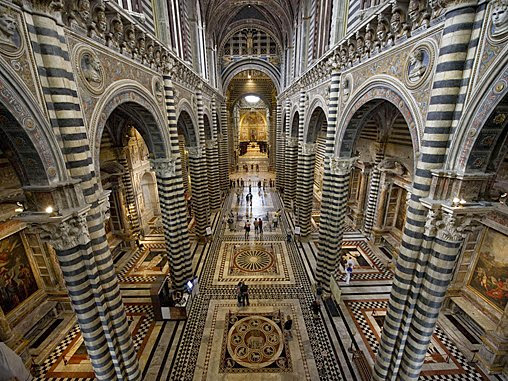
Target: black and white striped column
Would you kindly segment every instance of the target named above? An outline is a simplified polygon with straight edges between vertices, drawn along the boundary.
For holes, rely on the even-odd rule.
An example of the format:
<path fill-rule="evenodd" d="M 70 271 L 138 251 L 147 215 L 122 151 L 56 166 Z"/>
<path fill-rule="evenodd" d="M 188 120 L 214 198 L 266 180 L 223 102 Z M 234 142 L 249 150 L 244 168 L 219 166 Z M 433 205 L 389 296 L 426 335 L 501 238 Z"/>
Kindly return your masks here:
<path fill-rule="evenodd" d="M 197 147 L 187 147 L 191 180 L 192 198 L 192 207 L 195 219 L 195 231 L 197 236 L 202 239 L 206 234 L 206 228 L 209 227 L 210 213 L 209 192 L 207 172 L 206 152 L 204 128 L 203 99 L 201 91 L 197 91 L 196 96 L 199 138 Z"/>
<path fill-rule="evenodd" d="M 221 194 L 219 169 L 219 165 L 220 157 L 219 159 L 218 126 L 218 118 L 215 98 L 212 98 L 212 123 L 211 128 L 212 138 L 206 142 L 206 149 L 208 169 L 208 180 L 210 200 L 210 207 L 213 211 L 221 207 Z"/>
<path fill-rule="evenodd" d="M 296 177 L 298 154 L 298 137 L 286 136 L 286 156 L 285 160 L 286 166 L 285 171 L 284 194 L 284 201 L 285 207 L 291 207 L 292 203 L 294 203 L 296 198 Z"/>
<path fill-rule="evenodd" d="M 325 168 L 323 180 L 323 188 L 319 232 L 319 243 L 318 241 L 319 254 L 317 257 L 316 274 L 316 278 L 323 286 L 326 291 L 330 291 L 330 277 L 334 274 L 338 267 L 339 253 L 345 228 L 345 224 L 350 177 L 351 172 L 356 158 L 343 158 L 326 156 L 324 162 Z"/>
<path fill-rule="evenodd" d="M 173 286 L 178 289 L 183 288 L 185 284 L 192 276 L 192 256 L 190 248 L 190 243 L 187 225 L 187 207 L 184 195 L 184 186 L 182 176 L 182 161 L 180 155 L 173 84 L 169 76 L 163 76 L 164 82 L 165 104 L 167 119 L 167 125 L 170 137 L 170 158 L 152 160 L 151 164 L 156 173 L 157 183 L 165 240 L 170 268 L 170 274 Z"/>
<path fill-rule="evenodd" d="M 406 215 L 406 221 L 389 303 L 375 365 L 373 380 L 417 380 L 421 369 L 421 359 L 428 348 L 435 323 L 431 318 L 426 324 L 424 316 L 431 317 L 438 314 L 441 305 L 434 303 L 432 293 L 422 287 L 423 279 L 433 284 L 442 284 L 442 275 L 430 268 L 427 262 L 422 262 L 422 256 L 427 257 L 427 249 L 421 249 L 426 239 L 424 229 L 427 222 L 427 209 L 421 204 L 421 199 L 429 196 L 433 170 L 441 169 L 444 162 L 450 136 L 460 117 L 463 100 L 463 84 L 469 80 L 467 59 L 471 35 L 474 28 L 481 27 L 481 22 L 475 27 L 476 7 L 471 3 L 455 5 L 446 11 L 444 28 L 422 143 L 420 158 L 418 162 Z M 426 327 L 425 331 L 417 332 L 422 325 Z"/>
<path fill-rule="evenodd" d="M 281 189 L 279 188 L 284 187 L 284 141 L 285 141 L 283 133 L 282 118 L 282 107 L 280 103 L 277 103 L 276 116 L 276 163 L 276 188 Z"/>
<path fill-rule="evenodd" d="M 82 230 L 87 241 L 74 242 L 74 246 L 62 246 L 57 252 L 71 300 L 95 375 L 98 380 L 140 380 L 141 375 L 129 328 L 111 255 L 104 230 L 104 211 L 100 203 L 101 195 L 99 190 L 98 177 L 94 170 L 87 133 L 83 120 L 75 82 L 63 28 L 55 22 L 52 15 L 46 15 L 47 9 L 43 9 L 32 14 L 25 13 L 39 77 L 52 126 L 59 139 L 69 172 L 73 178 L 80 181 L 80 187 L 89 210 L 72 223 L 75 228 Z"/>
<path fill-rule="evenodd" d="M 336 185 L 340 183 L 341 195 L 346 190 L 343 197 L 346 197 L 343 208 L 347 200 L 347 184 L 343 181 L 349 181 L 349 175 L 347 166 L 350 164 L 347 161 L 342 164 L 343 171 L 339 172 L 336 165 L 332 171 L 332 163 L 335 164 L 338 160 L 333 158 L 335 147 L 335 136 L 337 128 L 337 119 L 339 102 L 340 80 L 340 73 L 338 67 L 339 58 L 335 56 L 329 61 L 332 66 L 328 109 L 326 139 L 323 180 L 322 199 L 320 215 L 319 238 L 318 244 L 319 252 L 317 258 L 316 278 L 328 292 L 330 289 L 330 276 L 337 270 L 338 256 L 344 228 L 343 221 L 339 219 L 340 213 L 338 200 L 340 196 L 336 191 Z M 344 173 L 343 177 L 338 173 Z M 353 161 L 349 161 L 351 162 L 351 171 Z"/>
<path fill-rule="evenodd" d="M 371 233 L 375 218 L 377 201 L 378 201 L 379 185 L 380 177 L 381 173 L 378 167 L 381 162 L 384 158 L 384 149 L 385 145 L 382 143 L 376 143 L 375 152 L 374 165 L 371 173 L 370 182 L 367 205 L 365 215 L 363 231 L 368 238 Z"/>
<path fill-rule="evenodd" d="M 296 204 L 297 202 L 297 223 L 301 230 L 301 236 L 308 236 L 311 232 L 311 220 L 313 205 L 314 181 L 315 154 L 316 148 L 316 144 L 312 143 L 301 143 L 299 146 L 299 151 L 297 175 Z"/>
<path fill-rule="evenodd" d="M 220 158 L 219 162 L 220 172 L 220 184 L 222 192 L 225 193 L 229 190 L 229 163 L 228 140 L 228 132 L 229 128 L 228 123 L 226 103 L 221 101 L 220 108 L 220 120 L 221 130 L 220 134 L 218 138 L 219 142 L 219 150 Z"/>
<path fill-rule="evenodd" d="M 122 175 L 122 181 L 124 188 L 126 205 L 129 216 L 130 229 L 132 237 L 138 237 L 140 234 L 140 223 L 139 216 L 137 210 L 132 181 L 130 170 L 127 158 L 128 147 L 123 147 L 118 149 L 118 162 L 122 165 L 124 169 L 124 173 Z"/>

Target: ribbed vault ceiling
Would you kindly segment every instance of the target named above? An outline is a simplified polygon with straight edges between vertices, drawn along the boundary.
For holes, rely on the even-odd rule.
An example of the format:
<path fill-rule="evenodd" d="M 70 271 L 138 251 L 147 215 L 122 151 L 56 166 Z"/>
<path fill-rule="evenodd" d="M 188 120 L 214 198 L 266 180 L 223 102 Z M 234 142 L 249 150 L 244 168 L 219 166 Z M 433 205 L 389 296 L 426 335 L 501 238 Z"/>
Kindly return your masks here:
<path fill-rule="evenodd" d="M 215 36 L 217 43 L 220 43 L 227 33 L 240 21 L 245 24 L 254 24 L 259 23 L 271 26 L 271 32 L 282 41 L 291 29 L 295 15 L 298 9 L 299 0 L 260 0 L 256 1 L 240 0 L 200 0 L 204 19 L 206 23 L 208 31 Z"/>

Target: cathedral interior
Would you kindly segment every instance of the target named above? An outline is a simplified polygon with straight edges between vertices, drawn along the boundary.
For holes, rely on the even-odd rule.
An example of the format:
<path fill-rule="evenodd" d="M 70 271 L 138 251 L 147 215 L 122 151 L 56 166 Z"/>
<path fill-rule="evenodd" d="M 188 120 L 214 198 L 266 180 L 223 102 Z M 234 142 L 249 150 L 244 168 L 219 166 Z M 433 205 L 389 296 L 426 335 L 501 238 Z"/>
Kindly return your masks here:
<path fill-rule="evenodd" d="M 251 380 L 412 381 L 508 381 L 508 0 L 0 0 L 0 381 L 230 381 Z"/>

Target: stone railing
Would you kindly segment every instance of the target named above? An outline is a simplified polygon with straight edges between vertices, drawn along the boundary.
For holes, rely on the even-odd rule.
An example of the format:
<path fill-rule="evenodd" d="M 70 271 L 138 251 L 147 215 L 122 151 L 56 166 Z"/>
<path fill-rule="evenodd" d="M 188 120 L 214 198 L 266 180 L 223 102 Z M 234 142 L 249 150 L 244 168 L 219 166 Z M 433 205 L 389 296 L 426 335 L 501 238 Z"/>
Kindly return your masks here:
<path fill-rule="evenodd" d="M 174 81 L 192 89 L 202 86 L 204 92 L 215 95 L 222 99 L 222 94 L 194 71 L 191 65 L 184 61 L 146 29 L 143 25 L 130 14 L 112 1 L 96 0 L 64 0 L 59 8 L 63 23 L 76 34 L 89 38 L 143 65 L 163 74 L 170 74 Z"/>

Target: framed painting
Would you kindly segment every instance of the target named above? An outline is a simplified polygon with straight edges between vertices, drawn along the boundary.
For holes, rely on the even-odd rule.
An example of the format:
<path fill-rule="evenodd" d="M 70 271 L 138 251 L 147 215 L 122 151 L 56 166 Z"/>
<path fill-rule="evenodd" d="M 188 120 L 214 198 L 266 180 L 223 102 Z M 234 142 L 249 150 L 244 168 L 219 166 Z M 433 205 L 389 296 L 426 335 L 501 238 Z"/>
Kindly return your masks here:
<path fill-rule="evenodd" d="M 472 289 L 490 304 L 503 312 L 508 302 L 508 254 L 506 250 L 508 246 L 508 236 L 490 228 L 487 228 L 481 243 L 474 268 L 470 278 L 468 286 Z"/>
<path fill-rule="evenodd" d="M 5 238 L 0 241 L 0 305 L 4 313 L 7 314 L 21 304 L 39 289 L 27 255 L 20 233 L 19 232 Z"/>

